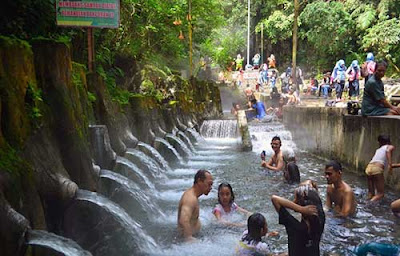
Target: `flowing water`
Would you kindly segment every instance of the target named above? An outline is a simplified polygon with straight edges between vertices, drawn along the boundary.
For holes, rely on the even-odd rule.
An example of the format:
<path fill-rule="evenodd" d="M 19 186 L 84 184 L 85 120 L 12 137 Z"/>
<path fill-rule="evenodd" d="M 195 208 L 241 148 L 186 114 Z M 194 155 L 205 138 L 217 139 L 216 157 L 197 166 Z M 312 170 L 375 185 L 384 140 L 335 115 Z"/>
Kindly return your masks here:
<path fill-rule="evenodd" d="M 203 137 L 208 138 L 235 138 L 239 136 L 238 125 L 237 126 L 237 121 L 236 119 L 234 120 L 208 120 L 204 121 L 200 129 L 200 132 Z"/>
<path fill-rule="evenodd" d="M 53 252 L 57 252 L 63 255 L 68 256 L 91 256 L 91 253 L 82 249 L 77 243 L 70 239 L 53 234 L 43 230 L 29 230 L 28 233 L 28 239 L 27 244 L 33 246 L 37 246 L 41 247 L 50 248 Z"/>
<path fill-rule="evenodd" d="M 153 147 L 140 141 L 138 149 L 129 149 L 125 157 L 118 157 L 116 167 L 113 171 L 101 170 L 99 182 L 99 194 L 80 190 L 76 199 L 65 214 L 66 235 L 74 240 L 84 248 L 99 256 L 118 255 L 175 255 L 207 256 L 234 255 L 236 246 L 246 226 L 246 217 L 239 214 L 231 215 L 231 221 L 239 223 L 242 227 L 226 227 L 217 223 L 211 211 L 217 203 L 217 187 L 222 182 L 231 183 L 235 195 L 235 202 L 240 206 L 252 212 L 260 212 L 266 217 L 270 231 L 279 231 L 279 236 L 266 239 L 274 252 L 287 252 L 287 237 L 284 227 L 278 224 L 278 216 L 270 200 L 273 194 L 292 199 L 296 185 L 286 184 L 281 172 L 271 172 L 260 167 L 260 152 L 265 149 L 268 159 L 273 153 L 270 144 L 272 136 L 280 136 L 282 143 L 282 150 L 287 154 L 295 156 L 301 173 L 301 180 L 312 179 L 318 183 L 321 197 L 325 202 L 326 184 L 323 169 L 328 160 L 311 154 L 297 147 L 290 132 L 279 122 L 266 123 L 249 123 L 249 129 L 253 142 L 253 152 L 241 152 L 241 140 L 234 131 L 232 122 L 227 127 L 226 120 L 213 121 L 213 125 L 207 124 L 200 130 L 208 137 L 204 138 L 193 130 L 186 130 L 184 134 L 190 137 L 193 149 L 187 143 L 181 133 L 177 135 L 183 139 L 170 135 L 165 136 L 174 140 L 176 147 L 184 146 L 191 152 L 183 158 L 174 146 L 165 139 L 157 138 Z M 359 244 L 373 241 L 396 244 L 400 244 L 399 220 L 392 215 L 388 204 L 397 197 L 390 190 L 380 204 L 366 204 L 366 181 L 364 176 L 359 176 L 350 172 L 345 167 L 343 177 L 353 187 L 358 203 L 356 216 L 345 219 L 335 218 L 329 211 L 321 243 L 321 255 L 352 255 L 350 251 Z M 209 195 L 200 197 L 200 218 L 202 227 L 196 242 L 188 244 L 182 242 L 177 233 L 177 210 L 179 201 L 184 191 L 192 186 L 194 175 L 198 169 L 208 169 L 214 177 L 213 188 Z"/>
<path fill-rule="evenodd" d="M 267 240 L 275 252 L 282 252 L 287 251 L 287 237 L 283 226 L 278 224 L 278 215 L 272 205 L 270 199 L 273 194 L 293 199 L 293 191 L 296 186 L 285 183 L 281 173 L 273 173 L 261 168 L 259 155 L 262 150 L 266 150 L 267 158 L 273 154 L 270 145 L 271 138 L 276 135 L 280 136 L 282 140 L 282 150 L 295 155 L 301 172 L 301 180 L 312 179 L 318 183 L 321 197 L 325 203 L 326 183 L 323 171 L 325 165 L 329 160 L 311 154 L 297 147 L 290 134 L 280 122 L 265 124 L 250 124 L 249 128 L 253 141 L 253 152 L 240 152 L 240 139 L 234 138 L 206 138 L 195 143 L 196 153 L 178 167 L 165 172 L 167 179 L 156 186 L 158 197 L 154 198 L 164 214 L 155 222 L 149 223 L 143 226 L 160 247 L 147 255 L 234 255 L 237 242 L 245 228 L 246 217 L 239 214 L 232 216 L 233 220 L 244 225 L 240 228 L 227 228 L 216 223 L 212 210 L 217 202 L 217 187 L 222 182 L 227 182 L 232 185 L 235 195 L 235 202 L 240 206 L 252 212 L 260 212 L 266 217 L 270 231 L 278 231 L 280 235 Z M 346 219 L 335 218 L 329 211 L 321 244 L 322 255 L 351 255 L 350 251 L 358 244 L 375 241 L 400 244 L 400 232 L 398 228 L 400 221 L 393 216 L 389 206 L 390 202 L 396 198 L 393 192 L 388 191 L 387 197 L 382 203 L 373 205 L 366 205 L 366 182 L 365 177 L 354 174 L 344 169 L 344 180 L 353 186 L 358 202 L 357 216 Z M 200 219 L 202 223 L 202 228 L 197 242 L 190 244 L 181 243 L 177 237 L 176 227 L 178 202 L 183 192 L 192 185 L 194 175 L 199 168 L 204 168 L 210 170 L 214 177 L 213 189 L 208 196 L 200 196 Z"/>

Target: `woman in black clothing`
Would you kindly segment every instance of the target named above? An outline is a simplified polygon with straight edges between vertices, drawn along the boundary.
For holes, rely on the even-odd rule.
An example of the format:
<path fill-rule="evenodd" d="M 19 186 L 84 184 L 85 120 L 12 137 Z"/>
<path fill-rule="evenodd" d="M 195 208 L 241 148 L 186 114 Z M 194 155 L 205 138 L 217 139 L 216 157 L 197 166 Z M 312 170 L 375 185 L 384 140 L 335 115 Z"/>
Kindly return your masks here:
<path fill-rule="evenodd" d="M 279 223 L 285 226 L 288 237 L 289 256 L 319 256 L 320 252 L 319 245 L 321 236 L 323 232 L 325 221 L 325 215 L 323 209 L 321 200 L 316 189 L 309 184 L 302 184 L 295 191 L 295 198 L 293 202 L 287 199 L 274 195 L 273 195 L 271 199 L 274 206 L 279 215 Z M 301 223 L 289 213 L 287 209 L 293 210 L 302 214 Z"/>

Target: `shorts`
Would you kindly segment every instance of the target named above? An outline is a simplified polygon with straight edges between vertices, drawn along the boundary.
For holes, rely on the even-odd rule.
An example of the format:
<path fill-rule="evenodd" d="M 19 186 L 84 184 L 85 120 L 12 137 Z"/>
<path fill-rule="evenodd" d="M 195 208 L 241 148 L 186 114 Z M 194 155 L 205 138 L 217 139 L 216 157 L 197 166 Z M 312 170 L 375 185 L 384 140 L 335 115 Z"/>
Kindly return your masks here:
<path fill-rule="evenodd" d="M 382 174 L 384 173 L 384 169 L 380 166 L 372 164 L 368 164 L 366 169 L 365 172 L 368 176 L 376 175 L 378 174 Z"/>

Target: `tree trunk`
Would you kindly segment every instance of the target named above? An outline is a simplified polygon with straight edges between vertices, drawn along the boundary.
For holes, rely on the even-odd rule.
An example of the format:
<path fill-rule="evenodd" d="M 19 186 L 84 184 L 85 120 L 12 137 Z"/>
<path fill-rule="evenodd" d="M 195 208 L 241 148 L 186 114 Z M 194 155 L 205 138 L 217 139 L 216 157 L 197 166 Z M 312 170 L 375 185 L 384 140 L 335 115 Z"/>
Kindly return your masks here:
<path fill-rule="evenodd" d="M 298 83 L 296 73 L 296 64 L 297 50 L 298 36 L 297 38 L 298 26 L 298 22 L 299 10 L 300 6 L 299 4 L 299 0 L 294 0 L 294 13 L 293 34 L 292 56 L 292 80 L 294 84 L 296 90 L 298 90 Z"/>

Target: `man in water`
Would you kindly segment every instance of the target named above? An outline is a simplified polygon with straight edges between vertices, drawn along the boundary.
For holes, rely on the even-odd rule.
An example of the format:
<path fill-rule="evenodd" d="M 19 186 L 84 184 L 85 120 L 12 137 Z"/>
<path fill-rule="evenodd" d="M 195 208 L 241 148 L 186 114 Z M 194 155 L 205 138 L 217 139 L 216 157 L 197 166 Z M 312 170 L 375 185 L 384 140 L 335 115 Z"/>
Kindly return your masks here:
<path fill-rule="evenodd" d="M 352 189 L 347 183 L 342 180 L 342 167 L 340 163 L 336 161 L 331 161 L 326 165 L 325 170 L 325 176 L 327 180 L 328 185 L 327 189 L 326 204 L 327 209 L 333 209 L 336 215 L 340 217 L 346 217 L 355 214 L 356 208 L 356 204 L 355 197 L 354 193 Z"/>
<path fill-rule="evenodd" d="M 280 137 L 276 136 L 274 137 L 273 137 L 271 142 L 271 146 L 274 152 L 274 154 L 267 163 L 265 160 L 265 155 L 261 157 L 262 161 L 261 166 L 276 171 L 281 171 L 284 169 L 285 165 L 282 151 L 280 150 L 281 146 L 281 141 Z"/>
<path fill-rule="evenodd" d="M 201 227 L 201 224 L 199 218 L 199 203 L 198 198 L 202 195 L 208 195 L 211 190 L 213 184 L 213 180 L 212 176 L 210 172 L 206 170 L 198 170 L 194 178 L 194 182 L 193 186 L 189 189 L 185 191 L 181 198 L 179 203 L 178 216 L 178 229 L 179 233 L 183 235 L 184 239 L 188 242 L 196 240 L 193 235 L 199 231 Z"/>

